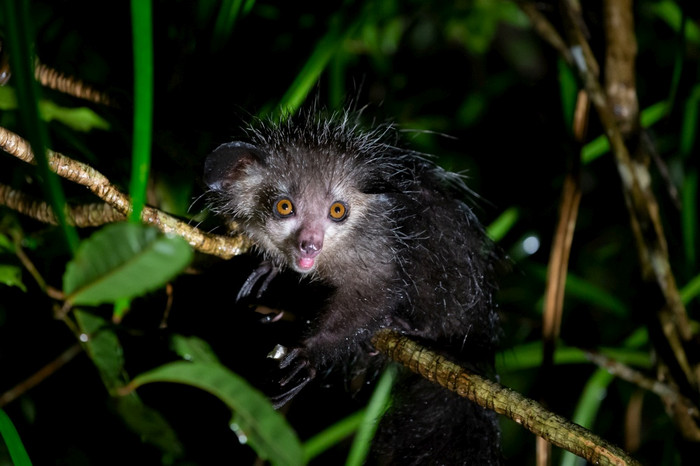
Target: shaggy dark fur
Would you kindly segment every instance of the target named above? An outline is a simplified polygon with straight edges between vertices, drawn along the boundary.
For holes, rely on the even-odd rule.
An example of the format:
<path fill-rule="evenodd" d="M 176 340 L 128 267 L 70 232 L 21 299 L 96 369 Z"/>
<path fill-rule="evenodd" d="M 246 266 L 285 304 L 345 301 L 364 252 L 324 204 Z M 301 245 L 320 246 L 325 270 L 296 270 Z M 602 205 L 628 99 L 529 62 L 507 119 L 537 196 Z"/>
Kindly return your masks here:
<path fill-rule="evenodd" d="M 397 132 L 389 125 L 363 130 L 352 113 L 326 116 L 310 112 L 279 122 L 258 122 L 248 130 L 247 141 L 221 145 L 206 160 L 205 181 L 211 190 L 213 210 L 235 221 L 255 242 L 267 260 L 245 285 L 244 295 L 267 274 L 286 267 L 326 283 L 334 291 L 310 334 L 280 362 L 285 374 L 280 384 L 284 392 L 275 400 L 279 406 L 294 396 L 317 372 L 338 363 L 352 361 L 361 368 L 372 358 L 370 339 L 379 328 L 391 328 L 412 336 L 482 373 L 491 371 L 498 327 L 492 301 L 492 253 L 479 222 L 463 200 L 470 194 L 461 177 L 444 170 L 417 153 L 397 148 Z M 383 419 L 374 448 L 375 459 L 383 464 L 499 464 L 499 432 L 495 415 L 416 376 L 406 375 L 398 385 L 394 407 Z"/>

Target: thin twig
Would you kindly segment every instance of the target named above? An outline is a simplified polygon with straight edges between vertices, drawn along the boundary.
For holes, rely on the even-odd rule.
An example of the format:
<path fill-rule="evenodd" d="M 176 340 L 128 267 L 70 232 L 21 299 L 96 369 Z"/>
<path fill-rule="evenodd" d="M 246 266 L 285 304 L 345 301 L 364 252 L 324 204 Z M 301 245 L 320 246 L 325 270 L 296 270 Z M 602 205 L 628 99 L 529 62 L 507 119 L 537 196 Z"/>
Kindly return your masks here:
<path fill-rule="evenodd" d="M 82 347 L 78 342 L 65 351 L 51 362 L 40 369 L 28 378 L 4 393 L 0 397 L 0 408 L 8 404 L 32 388 L 36 386 L 57 371 L 82 351 Z"/>
<path fill-rule="evenodd" d="M 81 80 L 58 71 L 42 63 L 37 59 L 35 63 L 35 77 L 40 84 L 44 86 L 80 99 L 107 106 L 116 106 L 114 99 L 106 93 L 98 90 L 92 86 L 87 84 Z"/>
<path fill-rule="evenodd" d="M 642 373 L 607 356 L 600 353 L 587 351 L 586 354 L 587 358 L 597 365 L 605 369 L 612 374 L 637 386 L 653 393 L 663 398 L 672 403 L 681 405 L 683 409 L 687 410 L 688 414 L 696 419 L 700 419 L 700 411 L 691 401 L 669 385 L 646 376 Z"/>

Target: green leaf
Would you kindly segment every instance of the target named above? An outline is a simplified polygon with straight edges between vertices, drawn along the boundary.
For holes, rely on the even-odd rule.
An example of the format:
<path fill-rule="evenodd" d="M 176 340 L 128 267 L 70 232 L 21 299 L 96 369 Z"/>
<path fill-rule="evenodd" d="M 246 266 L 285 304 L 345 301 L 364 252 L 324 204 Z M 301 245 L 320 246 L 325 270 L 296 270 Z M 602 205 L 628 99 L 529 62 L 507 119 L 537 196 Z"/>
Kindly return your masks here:
<path fill-rule="evenodd" d="M 39 108 L 42 118 L 46 121 L 56 120 L 77 131 L 87 132 L 93 129 L 97 129 L 108 130 L 110 127 L 109 123 L 88 107 L 69 108 L 60 106 L 51 101 L 45 100 L 39 101 Z"/>
<path fill-rule="evenodd" d="M 188 244 L 181 238 L 163 235 L 153 228 L 135 224 L 120 223 L 107 226 L 82 243 L 74 258 L 67 266 L 63 279 L 64 292 L 72 304 L 95 305 L 123 298 L 137 297 L 161 286 L 181 271 L 191 260 L 192 252 Z"/>
<path fill-rule="evenodd" d="M 132 381 L 131 386 L 135 388 L 148 383 L 159 382 L 174 382 L 193 386 L 209 392 L 221 400 L 235 412 L 235 425 L 231 426 L 238 435 L 240 440 L 249 444 L 258 455 L 276 465 L 302 465 L 302 451 L 300 443 L 295 433 L 280 414 L 274 410 L 265 396 L 252 387 L 241 377 L 233 373 L 221 364 L 209 362 L 193 362 L 179 361 L 164 365 L 138 376 Z"/>
<path fill-rule="evenodd" d="M 7 235 L 0 233 L 0 251 L 8 251 L 14 253 L 15 249 L 15 247 L 12 241 Z"/>
<path fill-rule="evenodd" d="M 9 286 L 15 286 L 26 292 L 26 288 L 22 281 L 21 269 L 19 267 L 10 265 L 0 265 L 0 283 Z"/>
<path fill-rule="evenodd" d="M 85 350 L 88 355 L 97 368 L 104 383 L 110 394 L 115 395 L 115 390 L 128 382 L 123 367 L 124 362 L 121 344 L 105 319 L 92 313 L 80 310 L 75 310 L 75 316 L 77 324 L 81 332 Z"/>
<path fill-rule="evenodd" d="M 681 31 L 682 15 L 682 11 L 680 6 L 675 2 L 671 0 L 661 0 L 663 1 L 651 3 L 649 7 L 651 11 L 664 21 L 675 31 Z M 696 45 L 700 44 L 700 29 L 696 23 L 696 22 L 688 20 L 686 25 L 685 38 L 690 42 Z"/>
<path fill-rule="evenodd" d="M 9 417 L 4 410 L 0 409 L 0 435 L 7 446 L 12 463 L 16 466 L 31 466 L 31 461 L 18 433 L 14 425 Z"/>
<path fill-rule="evenodd" d="M 111 396 L 115 397 L 117 410 L 127 426 L 147 442 L 157 446 L 165 453 L 177 457 L 182 455 L 182 447 L 173 429 L 158 412 L 145 405 L 134 391 L 126 396 L 118 396 L 118 389 L 127 384 L 129 380 L 124 368 L 123 350 L 119 339 L 106 320 L 94 314 L 76 309 L 74 314 L 79 328 L 83 335 L 84 347 L 88 355 L 97 368 L 104 384 Z"/>
<path fill-rule="evenodd" d="M 43 120 L 48 122 L 54 120 L 56 120 L 77 131 L 87 132 L 93 129 L 100 129 L 107 130 L 110 126 L 108 122 L 91 109 L 87 107 L 70 108 L 61 106 L 49 100 L 42 99 L 38 102 L 40 115 Z M 3 85 L 0 89 L 0 110 L 17 110 L 18 106 L 17 97 L 14 89 Z"/>
<path fill-rule="evenodd" d="M 138 434 L 145 441 L 156 446 L 162 451 L 172 457 L 181 457 L 184 450 L 174 430 L 167 422 L 159 412 L 144 404 L 137 393 L 131 393 L 118 399 L 116 407 L 119 414 L 130 429 Z"/>
<path fill-rule="evenodd" d="M 207 342 L 196 337 L 187 337 L 180 335 L 173 335 L 172 345 L 174 350 L 179 356 L 188 361 L 211 363 L 219 363 L 219 360 L 210 346 Z"/>

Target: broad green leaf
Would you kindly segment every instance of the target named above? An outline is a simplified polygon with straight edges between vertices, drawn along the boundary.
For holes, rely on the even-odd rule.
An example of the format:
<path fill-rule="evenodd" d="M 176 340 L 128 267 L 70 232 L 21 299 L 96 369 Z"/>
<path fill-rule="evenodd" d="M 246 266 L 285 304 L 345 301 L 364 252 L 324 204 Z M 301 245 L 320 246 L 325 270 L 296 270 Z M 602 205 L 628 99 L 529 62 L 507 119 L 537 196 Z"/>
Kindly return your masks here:
<path fill-rule="evenodd" d="M 135 391 L 125 396 L 119 396 L 116 391 L 128 383 L 128 378 L 123 366 L 124 362 L 122 346 L 111 326 L 105 319 L 88 312 L 76 310 L 75 315 L 77 323 L 84 337 L 84 347 L 88 355 L 97 368 L 103 382 L 111 396 L 115 397 L 117 410 L 127 426 L 144 440 L 160 448 L 163 452 L 175 457 L 182 456 L 182 447 L 173 429 L 158 412 L 145 405 Z"/>
<path fill-rule="evenodd" d="M 242 378 L 219 363 L 178 361 L 164 365 L 136 377 L 130 385 L 135 388 L 148 383 L 159 382 L 172 382 L 190 385 L 209 392 L 221 400 L 236 413 L 236 426 L 231 426 L 239 436 L 239 440 L 244 441 L 254 448 L 258 455 L 276 465 L 302 465 L 302 450 L 298 439 L 283 417 L 273 409 L 266 397 L 252 387 Z"/>
<path fill-rule="evenodd" d="M 16 466 L 31 466 L 31 461 L 16 429 L 10 418 L 7 415 L 4 410 L 0 409 L 0 436 L 6 445 L 12 462 Z"/>
<path fill-rule="evenodd" d="M 196 337 L 187 337 L 180 335 L 174 335 L 172 341 L 172 346 L 174 350 L 179 356 L 188 361 L 208 363 L 218 363 L 219 361 L 213 350 L 207 342 Z"/>
<path fill-rule="evenodd" d="M 161 286 L 182 270 L 191 260 L 192 252 L 188 244 L 181 238 L 163 235 L 153 228 L 135 224 L 119 223 L 108 226 L 97 232 L 82 243 L 73 260 L 68 264 L 63 279 L 64 291 L 73 304 L 95 305 L 123 298 L 130 298 L 142 295 Z"/>
<path fill-rule="evenodd" d="M 125 396 L 116 399 L 116 405 L 117 411 L 129 428 L 147 442 L 156 446 L 163 452 L 175 458 L 181 457 L 184 451 L 175 431 L 168 423 L 159 412 L 144 404 L 137 393 L 133 392 Z"/>
<path fill-rule="evenodd" d="M 124 363 L 122 347 L 116 335 L 106 320 L 99 316 L 88 312 L 76 309 L 74 314 L 79 328 L 83 335 L 84 347 L 88 355 L 97 368 L 104 384 L 112 396 L 116 395 L 115 390 L 128 382 L 123 367 Z"/>
<path fill-rule="evenodd" d="M 0 283 L 9 286 L 15 286 L 26 292 L 26 288 L 22 281 L 21 270 L 19 267 L 10 265 L 4 265 L 0 264 Z"/>

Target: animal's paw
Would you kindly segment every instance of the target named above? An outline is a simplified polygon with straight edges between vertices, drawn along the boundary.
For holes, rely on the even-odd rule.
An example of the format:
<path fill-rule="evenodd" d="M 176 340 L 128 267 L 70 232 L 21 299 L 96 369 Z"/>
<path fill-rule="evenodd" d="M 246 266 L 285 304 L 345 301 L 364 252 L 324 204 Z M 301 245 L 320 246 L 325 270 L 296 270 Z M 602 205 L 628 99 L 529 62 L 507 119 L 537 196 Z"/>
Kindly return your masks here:
<path fill-rule="evenodd" d="M 282 392 L 271 398 L 274 408 L 278 409 L 289 401 L 311 381 L 315 378 L 316 370 L 307 353 L 303 348 L 294 348 L 282 359 L 279 366 L 283 371 L 284 374 L 279 383 Z"/>
<path fill-rule="evenodd" d="M 271 281 L 279 272 L 279 267 L 269 261 L 262 261 L 256 270 L 252 272 L 241 287 L 236 298 L 237 302 L 251 295 L 258 282 L 262 280 L 257 292 L 256 297 L 258 300 L 266 290 Z"/>

